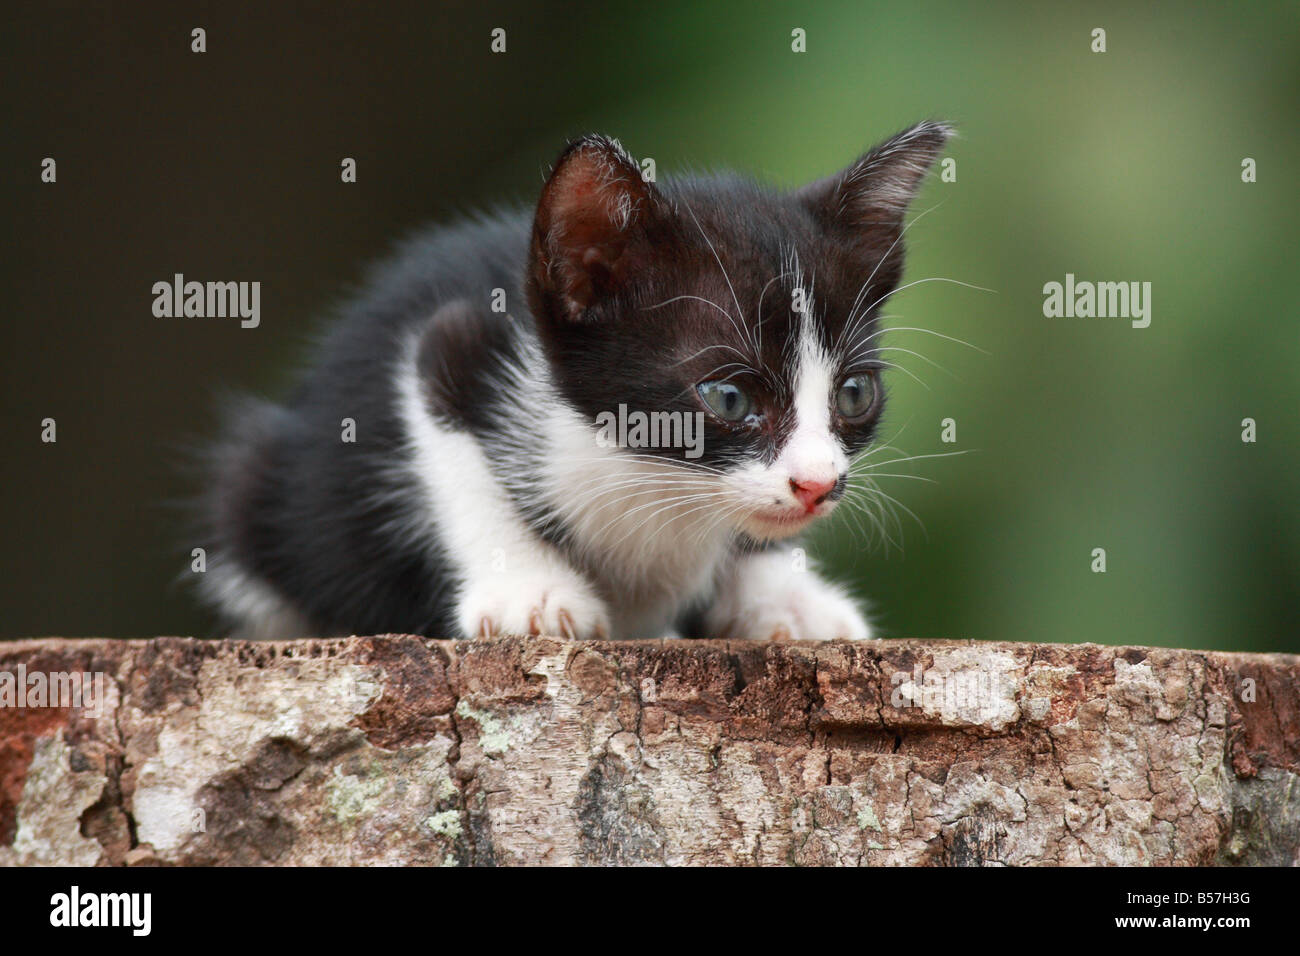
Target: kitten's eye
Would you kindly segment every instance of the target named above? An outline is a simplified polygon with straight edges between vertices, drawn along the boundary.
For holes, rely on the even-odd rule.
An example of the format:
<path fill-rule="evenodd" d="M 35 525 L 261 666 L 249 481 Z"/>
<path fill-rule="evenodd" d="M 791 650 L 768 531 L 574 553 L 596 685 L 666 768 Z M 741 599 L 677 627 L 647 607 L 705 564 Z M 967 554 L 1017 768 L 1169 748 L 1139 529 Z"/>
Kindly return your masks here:
<path fill-rule="evenodd" d="M 869 374 L 864 373 L 848 377 L 842 384 L 836 396 L 836 404 L 839 414 L 850 421 L 862 418 L 872 409 L 875 397 L 875 385 L 873 377 Z"/>
<path fill-rule="evenodd" d="M 728 382 L 704 382 L 697 386 L 697 391 L 705 403 L 719 418 L 729 422 L 739 422 L 752 412 L 752 402 L 745 392 L 735 385 Z"/>

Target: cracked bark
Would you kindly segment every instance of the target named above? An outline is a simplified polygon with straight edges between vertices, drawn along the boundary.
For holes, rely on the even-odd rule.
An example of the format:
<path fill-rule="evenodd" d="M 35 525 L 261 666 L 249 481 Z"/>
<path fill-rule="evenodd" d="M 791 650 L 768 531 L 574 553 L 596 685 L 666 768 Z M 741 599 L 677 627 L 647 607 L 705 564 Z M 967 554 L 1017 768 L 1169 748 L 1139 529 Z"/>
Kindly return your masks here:
<path fill-rule="evenodd" d="M 465 865 L 546 863 L 968 865 L 1093 864 L 1296 864 L 1300 855 L 1300 657 L 1145 648 L 909 641 L 817 645 L 706 641 L 595 643 L 546 638 L 453 642 L 393 636 L 275 643 L 48 639 L 0 645 L 0 672 L 98 671 L 107 674 L 104 712 L 97 718 L 74 709 L 0 707 L 0 864 L 366 864 Z"/>

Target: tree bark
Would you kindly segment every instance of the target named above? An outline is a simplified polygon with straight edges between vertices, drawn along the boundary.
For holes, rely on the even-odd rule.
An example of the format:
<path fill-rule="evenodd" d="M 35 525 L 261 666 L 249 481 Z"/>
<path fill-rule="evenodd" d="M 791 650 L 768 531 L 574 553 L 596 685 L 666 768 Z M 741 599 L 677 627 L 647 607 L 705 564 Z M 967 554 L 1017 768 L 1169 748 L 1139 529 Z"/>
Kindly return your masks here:
<path fill-rule="evenodd" d="M 696 641 L 596 643 L 544 638 L 457 642 L 392 636 L 266 643 L 170 639 L 135 641 L 49 639 L 0 644 L 0 674 L 103 673 L 99 707 L 0 706 L 0 864 L 812 864 L 816 865 L 1297 864 L 1300 856 L 1300 657 L 1085 645 L 899 641 L 821 644 Z"/>

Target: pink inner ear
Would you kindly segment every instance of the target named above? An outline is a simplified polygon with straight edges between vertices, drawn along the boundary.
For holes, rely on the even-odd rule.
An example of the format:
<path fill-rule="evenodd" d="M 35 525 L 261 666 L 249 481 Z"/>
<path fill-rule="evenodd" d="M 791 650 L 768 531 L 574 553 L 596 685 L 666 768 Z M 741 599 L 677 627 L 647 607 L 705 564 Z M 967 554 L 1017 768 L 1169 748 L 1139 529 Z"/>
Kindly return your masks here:
<path fill-rule="evenodd" d="M 640 185 L 639 178 L 632 182 L 620 169 L 611 180 L 609 164 L 596 157 L 576 156 L 571 162 L 576 168 L 559 170 L 550 188 L 549 245 L 553 263 L 553 273 L 564 301 L 575 311 L 587 310 L 601 295 L 610 291 L 619 273 L 617 267 L 629 239 L 621 208 L 632 208 L 642 198 L 634 195 Z"/>
<path fill-rule="evenodd" d="M 601 292 L 606 291 L 612 283 L 616 264 L 622 251 L 622 244 L 615 246 L 605 245 L 573 246 L 575 252 L 582 251 L 572 260 L 565 260 L 562 266 L 565 276 L 565 299 L 580 311 L 590 307 Z"/>
<path fill-rule="evenodd" d="M 587 248 L 582 257 L 582 262 L 583 266 L 589 268 L 599 263 L 607 268 L 612 264 L 609 260 L 605 252 L 600 247 L 592 246 Z"/>
<path fill-rule="evenodd" d="M 571 320 L 581 319 L 583 313 L 615 293 L 635 271 L 635 263 L 645 259 L 648 232 L 662 211 L 655 188 L 643 180 L 639 166 L 615 141 L 594 135 L 575 144 L 562 156 L 545 187 L 539 203 L 535 225 L 532 270 L 535 291 Z"/>
<path fill-rule="evenodd" d="M 618 211 L 620 203 L 633 202 L 630 185 L 622 178 L 604 182 L 599 179 L 597 170 L 583 169 L 559 180 L 555 185 L 557 191 L 551 216 L 556 244 L 566 250 L 566 254 L 577 260 L 585 260 L 587 247 L 604 247 L 621 246 L 625 241 Z"/>

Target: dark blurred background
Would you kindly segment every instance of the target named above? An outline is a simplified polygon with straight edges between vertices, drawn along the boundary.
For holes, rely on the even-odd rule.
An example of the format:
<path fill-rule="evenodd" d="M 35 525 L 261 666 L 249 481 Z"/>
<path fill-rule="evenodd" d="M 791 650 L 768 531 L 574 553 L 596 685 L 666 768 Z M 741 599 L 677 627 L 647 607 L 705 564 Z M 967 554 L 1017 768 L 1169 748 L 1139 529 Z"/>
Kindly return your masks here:
<path fill-rule="evenodd" d="M 615 2 L 548 6 L 534 3 L 277 5 L 237 13 L 217 4 L 6 4 L 0 35 L 4 182 L 3 496 L 0 500 L 0 636 L 210 634 L 213 626 L 179 582 L 190 561 L 173 502 L 191 490 L 178 466 L 182 450 L 211 431 L 215 397 L 224 389 L 281 392 L 326 309 L 408 230 L 498 201 L 530 201 L 565 138 L 591 129 L 613 134 L 667 175 L 683 167 L 736 166 L 789 186 L 837 169 L 874 141 L 922 117 L 957 121 L 957 182 L 931 181 L 912 211 L 934 210 L 912 230 L 907 281 L 941 275 L 997 291 L 927 281 L 893 297 L 890 325 L 921 326 L 977 345 L 984 353 L 926 333 L 895 332 L 889 344 L 921 353 L 947 371 L 900 352 L 894 357 L 925 383 L 894 373 L 889 439 L 912 455 L 972 451 L 898 466 L 936 483 L 881 478 L 881 486 L 924 521 L 901 514 L 901 547 L 871 543 L 845 518 L 819 535 L 813 549 L 872 600 L 886 635 L 1153 644 L 1227 649 L 1300 650 L 1299 333 L 1295 301 L 1300 4 L 1109 5 Z M 178 272 L 195 279 L 262 282 L 262 326 L 245 331 L 236 319 L 154 318 L 151 285 Z M 1042 286 L 1070 272 L 1081 279 L 1152 282 L 1152 326 L 1138 330 L 1122 319 L 1045 319 Z M 340 183 L 342 157 L 358 160 L 358 183 Z M 57 184 L 40 183 L 42 158 L 57 159 Z M 489 52 L 492 28 L 507 29 L 507 53 Z M 41 443 L 41 419 L 57 419 L 57 444 Z M 207 53 L 190 53 L 192 28 L 207 30 Z M 1258 183 L 1241 182 L 1242 158 L 1258 161 Z M 956 419 L 957 443 L 940 442 L 940 420 Z M 1240 441 L 1244 417 L 1258 421 L 1258 442 Z M 1106 548 L 1107 573 L 1091 572 L 1093 548 Z M 807 53 L 791 52 L 793 28 L 807 30 Z M 1106 29 L 1107 53 L 1090 52 L 1095 27 Z"/>

